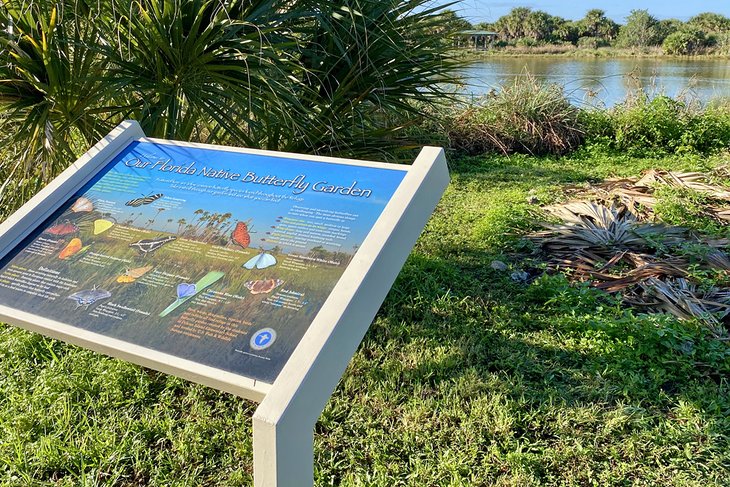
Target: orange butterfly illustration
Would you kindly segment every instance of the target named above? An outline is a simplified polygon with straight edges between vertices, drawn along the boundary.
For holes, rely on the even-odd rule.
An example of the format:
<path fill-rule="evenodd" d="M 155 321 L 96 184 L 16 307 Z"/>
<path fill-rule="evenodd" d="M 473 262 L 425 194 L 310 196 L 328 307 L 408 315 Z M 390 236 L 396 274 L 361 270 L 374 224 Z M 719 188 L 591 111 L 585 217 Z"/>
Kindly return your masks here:
<path fill-rule="evenodd" d="M 60 253 L 58 257 L 59 259 L 64 260 L 74 255 L 80 251 L 83 245 L 81 240 L 78 238 L 73 238 L 69 243 Z"/>
<path fill-rule="evenodd" d="M 248 248 L 251 242 L 251 239 L 248 227 L 246 222 L 238 221 L 236 226 L 232 233 L 231 237 L 234 242 L 239 245 L 244 249 Z"/>
<path fill-rule="evenodd" d="M 153 266 L 149 265 L 133 269 L 127 269 L 124 275 L 117 277 L 117 283 L 131 283 L 135 281 L 144 275 L 151 270 L 152 270 Z"/>

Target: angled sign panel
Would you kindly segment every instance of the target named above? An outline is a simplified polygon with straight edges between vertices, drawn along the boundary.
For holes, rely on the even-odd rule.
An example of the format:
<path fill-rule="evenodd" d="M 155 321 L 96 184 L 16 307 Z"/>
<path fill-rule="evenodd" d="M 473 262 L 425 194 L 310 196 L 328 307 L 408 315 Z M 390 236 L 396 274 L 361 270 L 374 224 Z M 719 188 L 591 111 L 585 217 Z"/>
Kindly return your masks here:
<path fill-rule="evenodd" d="M 300 468 L 289 469 L 291 482 L 282 476 L 282 465 L 302 462 L 302 469 L 311 470 L 311 434 L 297 437 L 305 443 L 304 450 L 280 449 L 276 440 L 289 420 L 311 428 L 449 180 L 442 149 L 426 148 L 413 166 L 407 166 L 148 139 L 136 122 L 124 122 L 0 226 L 0 319 L 20 326 L 264 403 L 255 419 L 257 485 L 301 485 Z"/>

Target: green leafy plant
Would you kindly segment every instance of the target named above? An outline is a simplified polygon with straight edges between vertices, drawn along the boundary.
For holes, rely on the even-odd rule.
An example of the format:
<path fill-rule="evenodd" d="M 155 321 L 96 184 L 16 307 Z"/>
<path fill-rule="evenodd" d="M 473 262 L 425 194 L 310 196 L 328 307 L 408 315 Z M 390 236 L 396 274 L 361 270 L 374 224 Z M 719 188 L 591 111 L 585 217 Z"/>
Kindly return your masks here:
<path fill-rule="evenodd" d="M 730 111 L 723 105 L 703 107 L 690 97 L 672 98 L 661 94 L 652 97 L 642 90 L 638 90 L 623 103 L 608 110 L 589 109 L 581 111 L 580 119 L 585 125 L 587 145 L 634 155 L 647 155 L 693 153 L 710 153 L 724 150 L 730 142 Z"/>
<path fill-rule="evenodd" d="M 692 189 L 667 186 L 659 186 L 654 193 L 657 201 L 653 208 L 657 218 L 671 225 L 679 225 L 712 234 L 717 234 L 721 231 L 721 227 L 713 218 L 713 214 L 710 208 L 710 201 L 708 197 Z"/>
<path fill-rule="evenodd" d="M 440 15 L 441 7 L 427 7 L 425 0 L 341 0 L 336 2 L 296 2 L 309 12 L 305 22 L 297 24 L 298 38 L 302 39 L 295 54 L 302 68 L 296 90 L 306 115 L 300 122 L 300 132 L 307 136 L 281 143 L 286 149 L 322 152 L 345 151 L 356 154 L 392 151 L 393 144 L 409 146 L 399 136 L 404 129 L 427 116 L 428 107 L 451 100 L 444 83 L 457 83 L 454 67 L 460 62 L 443 55 L 445 48 L 442 37 L 430 34 L 436 28 L 444 29 Z"/>
<path fill-rule="evenodd" d="M 0 35 L 1 52 L 0 75 L 0 105 L 2 109 L 0 120 L 0 143 L 11 152 L 0 160 L 0 170 L 5 182 L 13 178 L 26 179 L 40 178 L 45 181 L 67 166 L 77 154 L 109 128 L 107 101 L 112 94 L 112 87 L 102 79 L 109 62 L 95 47 L 101 40 L 101 33 L 96 22 L 78 15 L 74 8 L 77 4 L 69 2 L 35 2 L 7 1 L 0 9 L 0 24 L 10 27 Z"/>
<path fill-rule="evenodd" d="M 663 40 L 662 47 L 667 54 L 682 55 L 691 55 L 700 53 L 702 49 L 708 45 L 708 41 L 704 32 L 697 29 L 683 29 L 669 35 Z"/>
<path fill-rule="evenodd" d="M 461 63 L 447 54 L 448 46 L 441 35 L 432 36 L 444 7 L 429 7 L 426 0 L 339 0 L 332 2 L 269 0 L 113 0 L 105 3 L 82 0 L 9 0 L 0 6 L 0 24 L 7 27 L 0 31 L 0 125 L 5 156 L 0 163 L 1 188 L 37 188 L 69 164 L 94 141 L 125 117 L 136 117 L 150 136 L 322 153 L 357 153 L 373 158 L 398 159 L 397 148 L 411 148 L 406 129 L 428 115 L 431 106 L 448 100 L 447 86 L 455 81 L 453 68 Z M 1 193 L 2 208 L 16 207 L 27 190 Z"/>
<path fill-rule="evenodd" d="M 276 124 L 280 130 L 292 129 L 292 119 L 302 112 L 288 76 L 299 68 L 284 51 L 294 46 L 292 40 L 275 32 L 275 26 L 288 19 L 287 15 L 277 13 L 282 3 L 274 0 L 220 2 L 212 0 L 116 0 L 111 4 L 113 9 L 101 8 L 108 23 L 106 36 L 113 36 L 114 42 L 100 48 L 112 60 L 104 81 L 120 95 L 115 98 L 119 115 L 136 117 L 149 135 L 187 140 L 208 140 L 242 144 L 255 147 L 271 146 L 268 136 L 271 130 L 261 126 L 266 123 Z"/>

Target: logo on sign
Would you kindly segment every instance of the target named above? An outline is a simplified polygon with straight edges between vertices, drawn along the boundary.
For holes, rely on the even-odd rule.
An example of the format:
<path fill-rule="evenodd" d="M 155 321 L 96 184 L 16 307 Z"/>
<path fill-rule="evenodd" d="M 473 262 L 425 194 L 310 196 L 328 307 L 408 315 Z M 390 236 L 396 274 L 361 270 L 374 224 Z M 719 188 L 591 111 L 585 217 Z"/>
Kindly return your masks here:
<path fill-rule="evenodd" d="M 267 348 L 273 344 L 276 339 L 276 332 L 271 328 L 264 328 L 254 333 L 250 340 L 250 347 L 255 350 L 263 350 Z"/>

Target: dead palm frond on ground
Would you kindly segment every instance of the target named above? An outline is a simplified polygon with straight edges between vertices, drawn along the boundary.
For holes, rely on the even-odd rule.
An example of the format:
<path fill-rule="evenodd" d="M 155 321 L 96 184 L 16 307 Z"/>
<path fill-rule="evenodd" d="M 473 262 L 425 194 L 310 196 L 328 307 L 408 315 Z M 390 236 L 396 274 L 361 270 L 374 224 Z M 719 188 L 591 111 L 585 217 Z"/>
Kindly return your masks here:
<path fill-rule="evenodd" d="M 594 185 L 573 186 L 566 188 L 566 192 L 574 198 L 590 198 L 617 203 L 624 206 L 640 220 L 650 220 L 655 218 L 654 210 L 659 200 L 657 191 L 669 189 L 697 194 L 708 201 L 704 214 L 722 225 L 730 225 L 730 191 L 721 185 L 713 183 L 711 176 L 700 172 L 686 172 L 655 170 L 649 170 L 642 177 L 628 178 L 611 178 Z"/>
<path fill-rule="evenodd" d="M 643 188 L 653 188 L 659 185 L 663 185 L 683 189 L 687 189 L 695 191 L 711 198 L 719 200 L 730 201 L 730 191 L 718 185 L 710 184 L 709 178 L 706 174 L 698 172 L 678 172 L 654 170 L 650 170 L 640 179 L 635 184 L 636 187 Z"/>
<path fill-rule="evenodd" d="M 705 174 L 656 171 L 649 171 L 642 178 L 609 180 L 589 188 L 567 188 L 572 197 L 580 193 L 595 200 L 572 201 L 543 208 L 551 220 L 540 224 L 544 228 L 528 236 L 540 249 L 549 267 L 564 273 L 573 280 L 589 283 L 596 288 L 612 293 L 621 293 L 625 303 L 652 312 L 669 313 L 681 319 L 696 319 L 706 324 L 717 338 L 728 335 L 722 324 L 730 315 L 730 287 L 701 285 L 693 280 L 693 272 L 699 270 L 725 277 L 730 271 L 730 257 L 724 250 L 730 243 L 727 238 L 709 239 L 681 227 L 658 222 L 652 210 L 656 200 L 653 191 L 663 186 L 699 192 L 707 196 L 708 203 L 730 201 L 730 192 L 720 186 L 713 186 Z M 690 243 L 705 249 L 700 256 L 691 257 L 682 251 L 682 246 Z"/>
<path fill-rule="evenodd" d="M 661 280 L 656 278 L 650 278 L 640 284 L 641 292 L 636 294 L 631 304 L 642 306 L 648 306 L 654 311 L 665 312 L 684 319 L 699 319 L 709 326 L 717 339 L 729 340 L 728 330 L 723 328 L 723 320 L 730 315 L 730 289 L 714 287 L 702 290 L 695 284 L 684 278 L 673 278 Z"/>
<path fill-rule="evenodd" d="M 641 252 L 645 251 L 657 242 L 667 245 L 676 245 L 686 238 L 686 229 L 659 224 L 642 223 L 623 205 L 605 204 L 589 201 L 577 201 L 546 208 L 551 215 L 561 220 L 560 223 L 542 223 L 545 230 L 531 234 L 531 238 L 551 253 L 563 256 L 579 250 L 590 250 L 609 260 L 617 253 L 627 251 Z"/>

